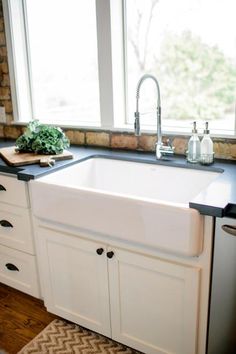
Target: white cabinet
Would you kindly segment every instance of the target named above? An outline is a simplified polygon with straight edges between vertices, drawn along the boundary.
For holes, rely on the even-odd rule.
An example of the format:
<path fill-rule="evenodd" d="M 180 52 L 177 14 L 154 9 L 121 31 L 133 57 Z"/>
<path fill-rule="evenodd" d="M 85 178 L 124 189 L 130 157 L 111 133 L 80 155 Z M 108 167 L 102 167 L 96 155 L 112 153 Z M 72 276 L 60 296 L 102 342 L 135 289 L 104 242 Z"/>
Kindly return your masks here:
<path fill-rule="evenodd" d="M 200 269 L 199 268 L 140 254 L 104 243 L 79 237 L 65 232 L 38 225 L 37 230 L 38 249 L 44 300 L 48 310 L 81 325 L 96 331 L 143 352 L 157 354 L 165 353 L 192 354 L 196 353 L 198 318 L 199 292 Z"/>
<path fill-rule="evenodd" d="M 108 262 L 109 266 L 109 280 L 112 330 L 113 339 L 138 349 L 146 353 L 170 353 L 187 354 L 196 353 L 196 346 L 198 319 L 199 285 L 200 270 L 199 269 L 157 259 L 118 249 L 114 250 L 114 257 Z"/>
<path fill-rule="evenodd" d="M 36 297 L 40 297 L 38 275 L 36 263 L 36 259 L 33 241 L 33 232 L 31 218 L 29 199 L 28 194 L 27 183 L 22 181 L 17 180 L 15 176 L 3 174 L 0 174 L 0 281 L 6 284 Z"/>
<path fill-rule="evenodd" d="M 62 233 L 44 229 L 41 229 L 39 246 L 40 248 L 40 263 L 42 271 L 42 283 L 44 291 L 44 301 L 48 310 L 61 316 L 107 336 L 111 336 L 110 325 L 109 304 L 107 263 L 103 246 L 86 240 L 78 239 Z"/>
<path fill-rule="evenodd" d="M 16 176 L 11 175 L 7 175 L 2 173 L 0 175 L 0 202 L 23 207 L 28 208 L 29 206 L 29 201 L 27 189 L 27 185 L 25 182 L 17 180 Z"/>
<path fill-rule="evenodd" d="M 30 217 L 29 209 L 7 204 L 0 203 L 0 244 L 18 250 L 32 254 L 34 254 L 34 248 L 32 236 L 32 229 Z"/>
<path fill-rule="evenodd" d="M 0 245 L 0 281 L 5 284 L 29 294 L 37 297 L 39 296 L 38 283 L 38 276 L 36 266 L 35 256 L 33 255 L 3 246 Z"/>

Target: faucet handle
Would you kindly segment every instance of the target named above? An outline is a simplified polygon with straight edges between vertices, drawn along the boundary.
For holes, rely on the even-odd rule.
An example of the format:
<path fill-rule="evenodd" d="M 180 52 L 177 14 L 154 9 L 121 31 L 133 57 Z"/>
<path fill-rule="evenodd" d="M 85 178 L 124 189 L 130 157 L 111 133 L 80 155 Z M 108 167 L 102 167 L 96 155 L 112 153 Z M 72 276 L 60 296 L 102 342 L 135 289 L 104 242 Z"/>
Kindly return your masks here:
<path fill-rule="evenodd" d="M 164 155 L 173 155 L 174 153 L 174 149 L 176 148 L 172 146 L 172 139 L 171 141 L 168 137 L 168 139 L 166 139 L 164 143 L 162 141 L 161 145 L 157 143 L 156 146 L 156 150 L 159 151 L 159 154 Z M 157 154 L 158 156 L 158 151 Z"/>
<path fill-rule="evenodd" d="M 176 148 L 169 145 L 168 146 L 166 145 L 162 145 L 160 149 L 160 150 L 163 155 L 167 154 L 165 155 L 170 155 L 174 154 L 174 149 Z"/>

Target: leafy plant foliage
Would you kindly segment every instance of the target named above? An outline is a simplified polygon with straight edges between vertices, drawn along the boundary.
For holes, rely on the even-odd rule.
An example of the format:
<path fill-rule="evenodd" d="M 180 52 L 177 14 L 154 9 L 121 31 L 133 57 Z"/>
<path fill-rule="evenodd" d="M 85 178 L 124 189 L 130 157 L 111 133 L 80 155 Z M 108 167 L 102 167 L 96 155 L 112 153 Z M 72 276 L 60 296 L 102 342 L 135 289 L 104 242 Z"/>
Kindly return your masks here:
<path fill-rule="evenodd" d="M 190 31 L 186 31 L 179 35 L 167 34 L 163 43 L 161 50 L 160 60 L 157 66 L 159 68 L 158 72 L 161 79 L 162 85 L 163 98 L 165 98 L 165 107 L 168 118 L 186 119 L 190 118 L 195 119 L 218 119 L 234 111 L 236 78 L 236 68 L 234 63 L 228 58 L 224 54 L 217 46 L 211 46 L 204 43 L 199 37 L 195 36 Z"/>
<path fill-rule="evenodd" d="M 63 149 L 69 147 L 70 144 L 68 139 L 65 135 L 63 131 L 58 127 L 41 124 L 38 120 L 34 120 L 29 123 L 26 130 L 24 134 L 19 137 L 16 141 L 16 146 L 18 151 L 23 152 L 32 152 L 42 154 L 59 154 L 63 152 Z"/>

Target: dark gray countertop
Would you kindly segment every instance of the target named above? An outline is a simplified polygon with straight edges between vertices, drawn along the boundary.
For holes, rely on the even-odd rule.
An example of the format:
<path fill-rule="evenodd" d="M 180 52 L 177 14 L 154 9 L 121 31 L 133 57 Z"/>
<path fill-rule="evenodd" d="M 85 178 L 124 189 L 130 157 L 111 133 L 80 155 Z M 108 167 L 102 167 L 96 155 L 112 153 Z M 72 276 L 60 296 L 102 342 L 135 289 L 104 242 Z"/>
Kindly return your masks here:
<path fill-rule="evenodd" d="M 190 207 L 199 210 L 200 213 L 213 216 L 220 217 L 226 216 L 236 218 L 236 162 L 221 160 L 216 161 L 210 166 L 203 166 L 199 164 L 189 164 L 183 156 L 175 156 L 171 158 L 160 160 L 156 160 L 154 153 L 131 151 L 114 150 L 102 148 L 89 147 L 71 146 L 70 150 L 74 156 L 73 160 L 57 161 L 53 167 L 41 167 L 37 164 L 33 165 L 27 165 L 19 167 L 14 167 L 8 166 L 0 157 L 0 172 L 15 174 L 19 180 L 27 181 L 38 178 L 46 174 L 56 171 L 65 167 L 82 161 L 92 157 L 102 157 L 117 159 L 165 165 L 183 168 L 187 168 L 205 170 L 209 171 L 222 172 L 206 189 L 202 190 L 200 194 L 189 203 Z M 0 147 L 13 146 L 15 141 L 8 141 L 0 140 Z"/>

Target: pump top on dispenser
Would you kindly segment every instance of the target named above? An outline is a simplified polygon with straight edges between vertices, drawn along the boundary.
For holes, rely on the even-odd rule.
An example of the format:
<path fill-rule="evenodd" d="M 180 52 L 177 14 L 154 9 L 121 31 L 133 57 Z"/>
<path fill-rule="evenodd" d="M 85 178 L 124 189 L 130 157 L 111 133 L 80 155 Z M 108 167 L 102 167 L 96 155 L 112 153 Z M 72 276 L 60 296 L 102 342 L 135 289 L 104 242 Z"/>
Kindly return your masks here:
<path fill-rule="evenodd" d="M 199 162 L 200 158 L 200 142 L 196 125 L 196 121 L 194 121 L 193 124 L 192 135 L 190 139 L 189 138 L 188 146 L 187 157 L 187 161 L 191 163 L 195 163 Z"/>
<path fill-rule="evenodd" d="M 203 138 L 200 145 L 201 155 L 200 162 L 203 164 L 208 165 L 212 163 L 213 163 L 214 159 L 213 144 L 213 143 L 210 137 L 210 131 L 208 127 L 208 122 L 206 122 L 205 125 L 204 133 Z"/>

